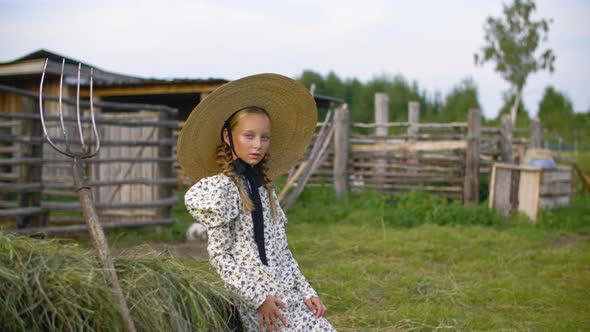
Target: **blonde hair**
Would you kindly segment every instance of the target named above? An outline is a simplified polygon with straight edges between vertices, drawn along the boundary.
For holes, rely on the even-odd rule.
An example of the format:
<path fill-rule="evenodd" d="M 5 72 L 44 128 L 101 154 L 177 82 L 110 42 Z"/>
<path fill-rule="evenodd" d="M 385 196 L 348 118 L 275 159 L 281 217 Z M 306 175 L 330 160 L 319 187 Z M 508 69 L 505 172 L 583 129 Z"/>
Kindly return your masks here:
<path fill-rule="evenodd" d="M 247 192 L 243 187 L 239 179 L 239 175 L 235 172 L 233 165 L 233 157 L 230 145 L 224 142 L 217 146 L 217 154 L 216 161 L 224 174 L 232 179 L 236 185 L 238 189 L 240 197 L 243 203 L 242 209 L 248 213 L 255 209 L 254 205 Z M 267 153 L 261 161 L 256 165 L 254 167 L 262 177 L 263 181 L 263 185 L 267 191 L 269 199 L 272 218 L 274 219 L 278 216 L 276 202 L 273 198 L 274 187 L 271 180 L 267 175 L 268 169 L 266 164 L 271 155 Z M 265 114 L 268 118 L 268 115 L 264 109 L 257 107 L 247 107 L 237 112 L 230 121 L 229 130 L 233 129 L 241 119 L 251 114 Z"/>

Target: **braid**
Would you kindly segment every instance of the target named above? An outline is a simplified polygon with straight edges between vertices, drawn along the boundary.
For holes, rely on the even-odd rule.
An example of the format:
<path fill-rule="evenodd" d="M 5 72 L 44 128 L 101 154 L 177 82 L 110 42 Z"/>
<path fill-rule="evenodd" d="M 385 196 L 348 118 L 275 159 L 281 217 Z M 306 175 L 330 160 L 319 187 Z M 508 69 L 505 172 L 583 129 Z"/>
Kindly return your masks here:
<path fill-rule="evenodd" d="M 263 177 L 264 187 L 266 188 L 268 195 L 270 204 L 270 208 L 271 214 L 273 219 L 276 219 L 277 215 L 278 215 L 276 206 L 275 201 L 273 198 L 274 186 L 271 179 L 267 176 L 268 170 L 268 166 L 266 165 L 270 157 L 271 156 L 267 153 L 261 161 L 255 166 L 258 171 Z"/>
<path fill-rule="evenodd" d="M 232 154 L 229 145 L 222 143 L 217 148 L 217 156 L 216 161 L 224 174 L 232 179 L 236 185 L 238 189 L 241 200 L 242 199 L 244 211 L 250 212 L 254 210 L 254 205 L 249 196 L 241 184 L 238 174 L 234 171 Z M 267 176 L 268 168 L 266 164 L 269 158 L 269 154 L 266 154 L 262 161 L 257 165 L 255 166 L 257 170 L 261 175 L 263 179 L 263 184 L 268 194 L 270 205 L 271 218 L 276 219 L 277 215 L 277 207 L 274 199 L 273 198 L 274 185 L 272 184 L 272 180 Z"/>
<path fill-rule="evenodd" d="M 243 210 L 250 212 L 255 209 L 254 204 L 246 191 L 241 184 L 238 174 L 235 172 L 233 164 L 233 156 L 230 145 L 223 142 L 217 146 L 217 156 L 216 161 L 224 174 L 232 179 L 238 188 L 239 193 L 243 203 Z M 270 205 L 271 218 L 276 219 L 278 215 L 277 208 L 273 195 L 274 191 L 274 187 L 271 180 L 268 176 L 268 167 L 266 164 L 269 159 L 268 152 L 258 164 L 254 166 L 263 179 L 263 184 L 268 194 Z M 242 109 L 235 113 L 228 119 L 229 123 L 225 123 L 222 129 L 222 137 L 225 129 L 229 131 L 236 125 L 239 120 L 248 114 L 264 114 L 270 119 L 267 112 L 259 107 L 253 106 Z"/>
<path fill-rule="evenodd" d="M 254 210 L 254 205 L 249 196 L 241 184 L 238 174 L 234 171 L 232 154 L 229 145 L 223 143 L 217 146 L 217 156 L 216 161 L 219 166 L 224 174 L 232 179 L 236 185 L 238 189 L 240 197 L 243 203 L 243 210 L 249 212 Z"/>

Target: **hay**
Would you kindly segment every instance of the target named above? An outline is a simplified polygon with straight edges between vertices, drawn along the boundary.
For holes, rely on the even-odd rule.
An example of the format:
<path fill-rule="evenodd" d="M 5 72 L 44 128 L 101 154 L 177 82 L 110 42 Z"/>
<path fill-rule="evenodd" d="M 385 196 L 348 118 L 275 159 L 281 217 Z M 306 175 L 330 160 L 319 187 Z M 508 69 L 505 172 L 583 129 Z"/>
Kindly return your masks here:
<path fill-rule="evenodd" d="M 116 307 L 111 298 L 110 290 L 93 252 L 81 248 L 75 244 L 65 244 L 55 240 L 38 240 L 20 236 L 0 234 L 0 330 L 5 331 L 123 331 L 123 326 Z M 206 280 L 203 272 L 189 261 L 181 262 L 171 257 L 165 257 L 149 249 L 145 248 L 131 255 L 117 258 L 114 263 L 136 327 L 138 331 L 225 331 L 239 329 L 239 320 L 232 305 L 232 300 L 219 284 Z"/>

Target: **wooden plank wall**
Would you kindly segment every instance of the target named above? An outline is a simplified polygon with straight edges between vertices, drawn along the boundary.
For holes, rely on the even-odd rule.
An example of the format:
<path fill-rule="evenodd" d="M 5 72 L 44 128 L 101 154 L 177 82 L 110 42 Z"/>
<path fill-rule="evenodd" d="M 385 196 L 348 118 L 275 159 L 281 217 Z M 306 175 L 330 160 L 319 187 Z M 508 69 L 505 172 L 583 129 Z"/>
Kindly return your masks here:
<path fill-rule="evenodd" d="M 116 112 L 99 115 L 102 106 L 95 107 L 97 125 L 101 136 L 101 151 L 99 155 L 84 161 L 89 182 L 94 191 L 94 202 L 104 227 L 111 228 L 168 224 L 172 223 L 170 209 L 178 200 L 170 189 L 178 184 L 171 171 L 173 160 L 171 149 L 174 143 L 171 128 L 178 126 L 178 121 L 168 119 L 168 114 L 176 110 L 160 106 L 144 105 L 139 108 L 135 105 L 110 103 L 107 107 Z M 17 233 L 84 231 L 86 227 L 82 218 L 71 175 L 71 159 L 56 152 L 43 139 L 38 111 L 38 96 L 28 90 L 2 86 L 0 102 L 4 105 L 19 105 L 11 109 L 0 110 L 0 183 L 0 227 L 8 231 Z M 50 97 L 58 94 L 56 86 L 48 84 L 43 91 L 47 99 L 44 103 L 45 119 L 49 135 L 59 147 L 64 148 L 64 139 L 57 115 L 58 103 Z M 73 151 L 79 150 L 77 128 L 74 120 L 66 118 L 66 132 Z M 90 123 L 86 109 L 81 109 L 84 135 L 88 144 L 94 144 L 94 137 L 90 138 Z M 64 89 L 64 112 L 66 117 L 75 115 L 75 106 L 67 106 L 74 102 L 66 97 L 71 96 L 71 91 Z M 13 151 L 2 153 L 3 146 L 16 147 Z M 144 112 L 137 109 L 150 110 Z"/>
<path fill-rule="evenodd" d="M 147 180 L 156 178 L 157 167 L 156 163 L 146 163 L 134 161 L 125 161 L 111 164 L 95 164 L 96 169 L 94 173 L 97 181 L 122 181 L 134 179 Z M 123 203 L 140 202 L 148 202 L 156 199 L 155 187 L 150 185 L 129 183 L 109 186 L 96 187 L 95 196 L 98 202 L 109 204 L 115 202 Z M 101 125 L 100 130 L 101 139 L 113 141 L 156 141 L 158 137 L 158 127 L 137 127 L 133 128 L 116 125 Z M 131 158 L 137 160 L 149 158 L 156 158 L 158 154 L 158 146 L 106 146 L 101 149 L 98 159 L 121 158 Z M 156 208 L 131 209 L 103 209 L 100 214 L 102 219 L 119 219 L 123 217 L 128 220 L 144 220 L 155 217 Z M 154 112 L 141 111 L 130 113 L 106 113 L 101 115 L 102 118 L 141 121 L 156 121 L 159 115 Z"/>

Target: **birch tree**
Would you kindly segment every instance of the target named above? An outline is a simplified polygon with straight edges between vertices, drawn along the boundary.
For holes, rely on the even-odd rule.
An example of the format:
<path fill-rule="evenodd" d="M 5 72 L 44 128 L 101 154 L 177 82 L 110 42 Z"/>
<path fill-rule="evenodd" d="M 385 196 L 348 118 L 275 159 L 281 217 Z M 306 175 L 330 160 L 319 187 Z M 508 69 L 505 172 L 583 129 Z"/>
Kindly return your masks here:
<path fill-rule="evenodd" d="M 503 5 L 503 16 L 496 18 L 489 16 L 484 24 L 485 36 L 485 44 L 474 56 L 476 65 L 483 65 L 487 62 L 495 62 L 495 69 L 510 85 L 509 93 L 513 96 L 514 100 L 510 112 L 513 125 L 516 121 L 516 113 L 522 97 L 522 91 L 530 74 L 540 70 L 547 70 L 552 73 L 554 69 L 555 56 L 552 49 L 538 50 L 541 42 L 546 41 L 551 20 L 543 19 L 535 20 L 531 18 L 531 14 L 537 9 L 533 0 L 515 0 L 511 5 Z"/>

